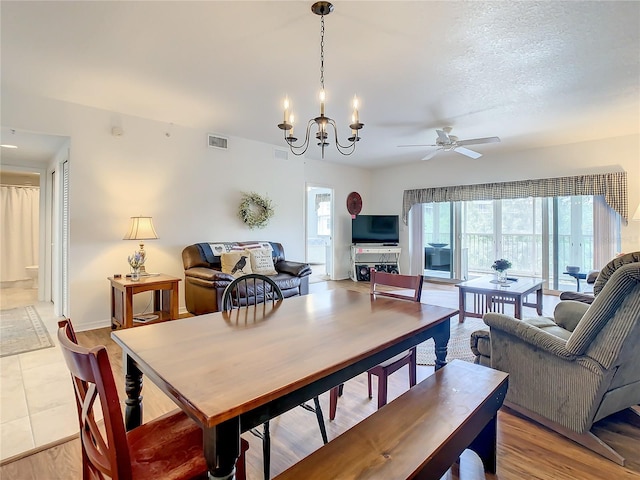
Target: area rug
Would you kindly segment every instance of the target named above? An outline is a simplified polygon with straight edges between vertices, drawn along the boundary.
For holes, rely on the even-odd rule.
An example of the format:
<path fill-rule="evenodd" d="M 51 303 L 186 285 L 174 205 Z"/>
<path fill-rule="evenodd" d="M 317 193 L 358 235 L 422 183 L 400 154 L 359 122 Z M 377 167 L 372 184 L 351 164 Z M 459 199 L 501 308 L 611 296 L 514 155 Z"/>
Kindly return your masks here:
<path fill-rule="evenodd" d="M 53 347 L 54 345 L 48 332 L 37 312 L 34 306 L 28 306 L 9 309 L 0 311 L 0 357 L 5 357 L 22 353 Z"/>
<path fill-rule="evenodd" d="M 480 318 L 471 318 L 467 317 L 463 323 L 459 323 L 457 315 L 451 319 L 451 336 L 448 345 L 446 361 L 450 361 L 454 359 L 459 359 L 464 361 L 473 362 L 475 356 L 470 348 L 470 336 L 473 331 L 487 327 Z M 421 365 L 435 365 L 435 360 L 434 343 L 433 339 L 430 339 L 418 345 L 417 350 L 417 363 Z"/>

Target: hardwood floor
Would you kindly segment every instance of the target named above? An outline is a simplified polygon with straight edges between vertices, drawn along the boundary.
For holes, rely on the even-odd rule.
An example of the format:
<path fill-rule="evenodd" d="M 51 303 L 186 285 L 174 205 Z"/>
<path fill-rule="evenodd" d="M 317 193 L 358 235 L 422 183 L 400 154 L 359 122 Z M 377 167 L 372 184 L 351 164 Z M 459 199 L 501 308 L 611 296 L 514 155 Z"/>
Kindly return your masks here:
<path fill-rule="evenodd" d="M 600 423 L 596 430 L 601 437 L 628 458 L 628 467 L 621 467 L 603 458 L 551 431 L 503 408 L 499 414 L 498 427 L 498 475 L 484 475 L 480 461 L 472 452 L 465 452 L 459 464 L 454 466 L 443 478 L 447 480 L 493 479 L 506 480 L 536 479 L 545 480 L 567 480 L 640 479 L 640 429 L 629 426 L 614 416 Z M 277 474 L 322 445 L 315 415 L 297 408 L 271 421 L 272 449 L 272 476 Z M 80 442 L 77 438 L 4 465 L 0 469 L 0 478 L 23 480 L 68 480 L 81 478 Z M 365 373 L 348 382 L 338 405 L 336 420 L 326 422 L 329 439 L 333 438 L 376 410 L 376 399 L 368 400 Z M 120 349 L 110 338 L 109 328 L 79 333 L 80 342 L 85 345 L 106 344 L 116 378 L 122 378 L 122 357 Z M 176 407 L 149 381 L 144 386 L 144 418 L 146 422 Z M 261 441 L 249 434 L 244 437 L 251 443 L 247 458 L 248 479 L 255 480 L 262 478 Z M 407 369 L 402 369 L 389 378 L 389 400 L 393 399 L 408 387 Z M 448 286 L 436 286 L 428 284 L 427 298 L 434 303 L 439 297 L 450 303 L 454 289 Z M 356 284 L 350 281 L 319 283 L 313 289 L 334 288 L 368 289 L 368 284 Z M 418 366 L 418 381 L 432 373 L 432 367 Z M 328 393 L 320 397 L 326 419 L 328 416 Z M 119 382 L 120 396 L 124 399 L 124 384 Z M 545 307 L 556 300 L 545 297 Z"/>

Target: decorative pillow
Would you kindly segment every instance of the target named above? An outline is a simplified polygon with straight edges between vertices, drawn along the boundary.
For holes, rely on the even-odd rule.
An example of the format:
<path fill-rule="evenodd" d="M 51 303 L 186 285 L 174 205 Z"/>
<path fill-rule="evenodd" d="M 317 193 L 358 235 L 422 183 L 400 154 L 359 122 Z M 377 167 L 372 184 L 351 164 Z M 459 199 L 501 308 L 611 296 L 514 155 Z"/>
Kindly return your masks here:
<path fill-rule="evenodd" d="M 235 278 L 248 274 L 253 273 L 251 266 L 251 261 L 249 251 L 236 252 L 221 253 L 221 262 L 222 272 L 233 275 Z"/>
<path fill-rule="evenodd" d="M 249 251 L 250 255 L 251 263 L 251 267 L 254 273 L 265 275 L 276 275 L 277 273 L 274 266 L 272 254 L 272 249 L 266 249 L 253 249 Z"/>

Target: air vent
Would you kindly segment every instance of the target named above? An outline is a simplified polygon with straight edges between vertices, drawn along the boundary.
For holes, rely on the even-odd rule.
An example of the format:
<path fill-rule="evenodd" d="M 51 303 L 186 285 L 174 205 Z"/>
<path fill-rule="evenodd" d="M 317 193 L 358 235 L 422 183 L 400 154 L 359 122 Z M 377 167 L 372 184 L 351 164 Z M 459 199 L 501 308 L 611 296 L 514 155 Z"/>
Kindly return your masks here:
<path fill-rule="evenodd" d="M 209 134 L 208 137 L 208 146 L 210 147 L 227 150 L 228 146 L 228 139 L 223 137 L 218 136 L 213 134 Z"/>
<path fill-rule="evenodd" d="M 284 150 L 278 149 L 274 149 L 274 157 L 275 159 L 288 160 L 288 152 Z"/>

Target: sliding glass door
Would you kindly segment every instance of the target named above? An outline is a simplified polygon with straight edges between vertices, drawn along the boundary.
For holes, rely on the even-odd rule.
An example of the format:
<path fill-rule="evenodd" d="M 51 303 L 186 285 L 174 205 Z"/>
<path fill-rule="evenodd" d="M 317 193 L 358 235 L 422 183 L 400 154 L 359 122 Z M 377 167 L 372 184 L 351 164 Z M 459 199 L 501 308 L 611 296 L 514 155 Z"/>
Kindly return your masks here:
<path fill-rule="evenodd" d="M 592 196 L 574 196 L 568 197 L 507 199 L 423 204 L 423 227 L 424 275 L 428 277 L 459 279 L 493 273 L 490 267 L 495 259 L 506 258 L 512 262 L 511 274 L 546 279 L 548 288 L 556 290 L 569 290 L 576 287 L 576 280 L 565 273 L 567 266 L 577 266 L 583 274 L 594 268 L 594 209 Z"/>
<path fill-rule="evenodd" d="M 567 281 L 566 268 L 569 266 L 578 267 L 582 273 L 588 272 L 594 268 L 594 208 L 592 196 L 573 196 L 569 197 L 555 197 L 549 201 L 549 214 L 553 228 L 550 234 L 550 242 L 555 253 L 549 260 L 549 284 L 554 289 L 564 289 L 562 283 Z"/>

